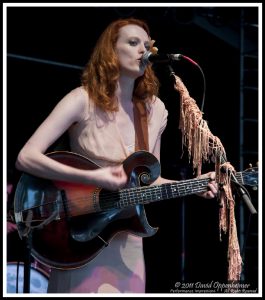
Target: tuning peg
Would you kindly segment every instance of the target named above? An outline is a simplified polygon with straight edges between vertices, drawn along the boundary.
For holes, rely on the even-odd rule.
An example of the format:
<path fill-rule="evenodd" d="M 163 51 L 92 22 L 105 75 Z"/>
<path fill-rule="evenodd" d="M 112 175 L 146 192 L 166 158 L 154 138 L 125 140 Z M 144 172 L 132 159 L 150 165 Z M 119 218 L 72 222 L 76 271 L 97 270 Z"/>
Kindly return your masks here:
<path fill-rule="evenodd" d="M 250 162 L 249 164 L 249 168 L 252 168 L 252 164 Z"/>
<path fill-rule="evenodd" d="M 258 189 L 258 187 L 256 186 L 254 186 L 252 187 L 253 191 L 257 191 Z"/>
<path fill-rule="evenodd" d="M 256 165 L 257 168 L 259 163 L 259 162 L 257 160 Z"/>

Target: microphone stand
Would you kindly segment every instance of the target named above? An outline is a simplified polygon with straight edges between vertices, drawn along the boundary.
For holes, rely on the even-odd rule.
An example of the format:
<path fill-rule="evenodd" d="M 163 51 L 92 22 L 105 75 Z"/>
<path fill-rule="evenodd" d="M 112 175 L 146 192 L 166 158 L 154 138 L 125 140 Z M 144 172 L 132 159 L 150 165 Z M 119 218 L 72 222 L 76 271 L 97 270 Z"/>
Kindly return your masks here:
<path fill-rule="evenodd" d="M 32 240 L 32 234 L 31 229 L 26 237 L 24 237 L 25 250 L 24 259 L 24 276 L 23 289 L 23 293 L 30 293 L 30 280 L 31 262 L 31 258 Z"/>
<path fill-rule="evenodd" d="M 235 173 L 231 173 L 231 177 L 235 185 L 238 195 L 244 202 L 248 208 L 251 214 L 257 214 L 257 211 L 253 205 L 249 196 L 246 190 L 238 181 L 234 174 Z M 227 161 L 222 154 L 221 158 L 221 162 L 224 163 Z"/>
<path fill-rule="evenodd" d="M 232 175 L 233 181 L 237 182 L 236 183 L 236 186 L 235 184 L 239 196 L 240 196 L 248 208 L 251 214 L 257 214 L 257 211 L 253 205 L 248 194 L 246 192 L 238 182 L 233 173 Z"/>

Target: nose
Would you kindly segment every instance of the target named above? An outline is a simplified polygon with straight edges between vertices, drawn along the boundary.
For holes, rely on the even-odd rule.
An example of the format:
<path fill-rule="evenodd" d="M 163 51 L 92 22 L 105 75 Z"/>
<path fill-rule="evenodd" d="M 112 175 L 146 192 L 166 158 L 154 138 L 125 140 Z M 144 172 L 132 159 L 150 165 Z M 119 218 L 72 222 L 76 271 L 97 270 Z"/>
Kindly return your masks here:
<path fill-rule="evenodd" d="M 139 49 L 139 53 L 143 53 L 142 54 L 146 52 L 147 51 L 145 46 L 144 43 L 140 43 Z"/>

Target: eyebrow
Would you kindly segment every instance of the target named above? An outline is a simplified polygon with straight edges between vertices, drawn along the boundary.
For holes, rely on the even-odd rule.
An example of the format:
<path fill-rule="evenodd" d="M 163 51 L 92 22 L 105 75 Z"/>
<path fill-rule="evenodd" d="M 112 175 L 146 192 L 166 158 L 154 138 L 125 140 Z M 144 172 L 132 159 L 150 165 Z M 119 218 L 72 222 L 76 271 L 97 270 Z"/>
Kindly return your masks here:
<path fill-rule="evenodd" d="M 128 36 L 128 39 L 134 39 L 141 40 L 138 36 Z M 145 46 L 146 44 L 150 45 L 150 41 L 149 40 L 145 40 L 144 42 Z"/>

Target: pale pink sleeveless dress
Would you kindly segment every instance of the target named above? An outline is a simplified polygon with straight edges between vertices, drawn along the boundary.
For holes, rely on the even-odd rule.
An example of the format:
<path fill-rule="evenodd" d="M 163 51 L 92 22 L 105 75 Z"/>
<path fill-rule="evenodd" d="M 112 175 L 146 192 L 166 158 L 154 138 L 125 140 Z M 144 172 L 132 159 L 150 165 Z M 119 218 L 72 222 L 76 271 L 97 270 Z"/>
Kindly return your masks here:
<path fill-rule="evenodd" d="M 48 291 L 50 293 L 145 293 L 145 268 L 143 251 L 142 238 L 125 232 L 122 232 L 115 235 L 108 246 L 97 256 L 91 261 L 81 268 L 70 270 L 64 270 L 52 269 L 50 276 Z M 114 114 L 108 116 L 100 110 L 94 106 L 92 102 L 88 100 L 87 115 L 84 120 L 71 128 L 69 132 L 70 138 L 71 150 L 87 157 L 100 166 L 116 165 L 122 163 L 134 150 L 135 133 L 125 127 L 119 129 L 116 123 Z M 149 114 L 148 132 L 149 130 L 149 152 L 154 151 L 156 143 L 160 143 L 161 134 L 166 126 L 167 120 L 167 111 L 162 101 L 157 98 L 148 108 Z M 130 135 L 132 143 L 126 146 L 122 138 L 125 134 Z M 84 93 L 87 98 L 87 94 L 83 88 L 79 87 L 80 93 Z"/>

